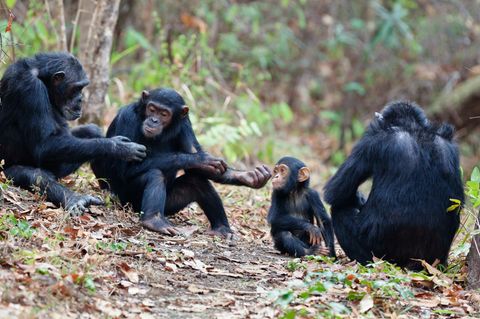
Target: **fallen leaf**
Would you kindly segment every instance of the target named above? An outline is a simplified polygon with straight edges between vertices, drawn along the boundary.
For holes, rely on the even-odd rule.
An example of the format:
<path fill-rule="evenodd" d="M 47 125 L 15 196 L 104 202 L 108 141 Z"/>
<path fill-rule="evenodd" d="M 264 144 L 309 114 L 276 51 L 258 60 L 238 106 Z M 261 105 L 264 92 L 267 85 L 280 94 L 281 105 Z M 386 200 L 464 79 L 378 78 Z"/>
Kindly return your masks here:
<path fill-rule="evenodd" d="M 359 309 L 361 313 L 365 313 L 369 311 L 374 306 L 374 302 L 372 297 L 370 294 L 366 294 L 362 299 L 360 302 L 359 307 Z"/>
<path fill-rule="evenodd" d="M 124 262 L 123 262 L 119 264 L 118 265 L 118 266 L 122 273 L 133 283 L 139 283 L 139 276 L 137 272 L 132 269 L 129 265 Z"/>

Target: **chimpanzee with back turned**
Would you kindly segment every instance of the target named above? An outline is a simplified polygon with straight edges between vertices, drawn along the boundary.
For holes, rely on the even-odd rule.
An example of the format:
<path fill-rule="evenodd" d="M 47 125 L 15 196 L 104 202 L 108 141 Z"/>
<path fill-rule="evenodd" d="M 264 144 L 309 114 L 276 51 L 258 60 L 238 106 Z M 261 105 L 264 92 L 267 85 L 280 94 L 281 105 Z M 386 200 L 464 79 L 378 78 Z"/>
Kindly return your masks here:
<path fill-rule="evenodd" d="M 278 161 L 274 169 L 272 182 L 273 190 L 271 205 L 268 216 L 268 221 L 271 226 L 271 233 L 276 249 L 289 255 L 298 257 L 306 255 L 321 254 L 335 257 L 333 230 L 331 220 L 326 211 L 318 193 L 309 187 L 310 172 L 304 163 L 294 157 L 284 157 Z"/>
<path fill-rule="evenodd" d="M 38 189 L 53 203 L 65 207 L 69 212 L 78 213 L 86 210 L 89 205 L 102 203 L 101 199 L 92 196 L 75 193 L 59 183 L 57 179 L 69 175 L 84 163 L 103 156 L 109 156 L 126 160 L 141 160 L 146 155 L 144 146 L 134 143 L 123 137 L 117 137 L 110 139 L 104 138 L 99 127 L 92 124 L 80 126 L 70 130 L 66 121 L 73 121 L 81 116 L 82 90 L 89 82 L 81 64 L 75 57 L 67 53 L 41 53 L 29 58 L 21 59 L 7 68 L 1 80 L 0 89 L 0 159 L 5 161 L 3 168 L 5 174 L 15 185 L 28 189 Z"/>
<path fill-rule="evenodd" d="M 123 135 L 147 147 L 147 157 L 142 163 L 134 163 L 106 158 L 95 161 L 92 167 L 103 188 L 109 188 L 118 195 L 122 203 L 131 203 L 136 211 L 140 211 L 142 225 L 148 229 L 162 233 L 173 235 L 179 232 L 165 217 L 174 214 L 192 202 L 197 202 L 208 218 L 213 232 L 228 237 L 232 234 L 221 199 L 209 180 L 226 184 L 243 185 L 255 188 L 263 187 L 272 175 L 267 166 L 260 166 L 251 171 L 239 171 L 229 168 L 223 160 L 215 158 L 203 151 L 194 134 L 188 114 L 189 110 L 181 96 L 175 90 L 162 88 L 143 92 L 139 100 L 121 109 L 108 129 L 107 136 Z M 182 169 L 186 173 L 178 178 L 176 174 Z"/>
<path fill-rule="evenodd" d="M 325 200 L 330 203 L 334 230 L 341 247 L 350 258 L 364 264 L 372 260 L 373 256 L 379 257 L 407 268 L 418 269 L 422 268 L 419 258 L 433 264 L 438 259 L 442 264 L 446 264 L 449 250 L 455 234 L 459 226 L 459 211 L 448 211 L 452 198 L 464 202 L 464 194 L 457 146 L 453 139 L 454 128 L 448 124 L 434 125 L 426 117 L 422 109 L 413 103 L 403 102 L 396 102 L 389 105 L 373 119 L 364 135 L 354 148 L 351 154 L 327 184 L 325 188 Z M 358 187 L 371 176 L 372 187 L 367 200 L 358 192 Z"/>

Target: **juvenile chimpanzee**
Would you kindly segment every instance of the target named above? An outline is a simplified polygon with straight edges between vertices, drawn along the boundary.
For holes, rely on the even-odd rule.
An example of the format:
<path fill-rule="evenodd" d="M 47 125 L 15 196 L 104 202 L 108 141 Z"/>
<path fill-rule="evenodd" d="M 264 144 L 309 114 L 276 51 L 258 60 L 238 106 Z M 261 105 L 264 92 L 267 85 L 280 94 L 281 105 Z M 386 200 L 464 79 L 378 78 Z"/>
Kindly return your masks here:
<path fill-rule="evenodd" d="M 281 252 L 297 257 L 314 254 L 323 254 L 335 257 L 334 242 L 334 235 L 331 220 L 326 211 L 318 193 L 309 187 L 310 172 L 304 163 L 294 157 L 284 157 L 279 160 L 274 169 L 272 182 L 273 188 L 272 201 L 268 216 L 275 248 Z"/>
<path fill-rule="evenodd" d="M 127 160 L 140 160 L 146 156 L 145 147 L 131 142 L 127 138 L 119 137 L 108 139 L 103 137 L 100 128 L 91 124 L 78 127 L 70 130 L 66 121 L 78 119 L 81 114 L 82 90 L 89 82 L 80 62 L 69 53 L 40 53 L 31 58 L 21 59 L 7 68 L 0 85 L 0 159 L 5 160 L 4 173 L 15 185 L 29 189 L 33 187 L 46 194 L 48 200 L 64 207 L 71 212 L 82 212 L 90 205 L 103 203 L 100 199 L 92 196 L 77 194 L 57 182 L 57 178 L 63 177 L 75 171 L 83 163 L 107 155 Z"/>
<path fill-rule="evenodd" d="M 95 161 L 92 167 L 103 188 L 109 188 L 118 195 L 122 203 L 131 203 L 134 209 L 141 212 L 141 224 L 148 229 L 162 233 L 174 235 L 179 231 L 164 217 L 176 213 L 190 203 L 197 202 L 206 215 L 211 225 L 212 231 L 227 237 L 231 237 L 231 230 L 220 198 L 209 180 L 226 184 L 243 185 L 255 188 L 263 187 L 272 175 L 267 167 L 261 166 L 251 171 L 237 171 L 227 167 L 226 163 L 209 155 L 203 151 L 195 136 L 188 114 L 189 110 L 181 96 L 175 90 L 162 88 L 144 92 L 138 101 L 122 108 L 110 126 L 107 133 L 108 137 L 123 135 L 147 147 L 147 157 L 142 163 L 128 163 L 124 161 L 106 158 Z M 178 178 L 176 174 L 182 169 L 186 173 Z"/>
<path fill-rule="evenodd" d="M 380 257 L 404 267 L 415 269 L 421 268 L 420 264 L 412 259 L 422 259 L 432 264 L 437 259 L 445 265 L 453 238 L 459 226 L 459 212 L 447 212 L 452 199 L 465 200 L 460 171 L 458 150 L 453 138 L 454 128 L 448 124 L 436 125 L 429 122 L 422 109 L 414 104 L 406 102 L 395 102 L 386 106 L 381 114 L 377 113 L 364 135 L 354 148 L 352 153 L 326 185 L 325 190 L 325 199 L 331 206 L 333 225 L 339 243 L 349 257 L 361 263 L 366 263 L 372 260 L 372 256 Z M 360 185 L 371 176 L 373 183 L 367 201 L 357 190 Z"/>

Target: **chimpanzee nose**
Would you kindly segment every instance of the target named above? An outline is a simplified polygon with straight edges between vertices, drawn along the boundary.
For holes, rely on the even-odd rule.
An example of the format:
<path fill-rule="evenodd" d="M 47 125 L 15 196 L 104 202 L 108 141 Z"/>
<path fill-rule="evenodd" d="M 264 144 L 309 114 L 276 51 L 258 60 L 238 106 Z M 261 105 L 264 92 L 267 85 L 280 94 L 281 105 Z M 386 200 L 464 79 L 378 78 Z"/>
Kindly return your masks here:
<path fill-rule="evenodd" d="M 159 120 L 156 118 L 152 118 L 152 122 L 156 124 L 158 124 Z"/>

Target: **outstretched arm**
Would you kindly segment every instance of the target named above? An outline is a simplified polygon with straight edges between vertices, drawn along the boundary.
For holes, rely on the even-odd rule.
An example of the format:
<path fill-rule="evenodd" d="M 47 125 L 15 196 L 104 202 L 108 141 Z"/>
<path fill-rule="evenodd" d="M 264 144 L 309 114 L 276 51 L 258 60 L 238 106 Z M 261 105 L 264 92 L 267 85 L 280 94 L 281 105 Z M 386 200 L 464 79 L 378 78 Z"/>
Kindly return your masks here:
<path fill-rule="evenodd" d="M 257 166 L 254 170 L 250 170 L 246 171 L 242 170 L 237 170 L 229 168 L 222 174 L 217 172 L 213 172 L 203 170 L 195 169 L 190 171 L 194 173 L 205 177 L 215 182 L 223 184 L 241 186 L 245 186 L 257 189 L 263 187 L 267 182 L 271 178 L 272 174 L 269 168 L 264 165 L 260 165 L 262 166 Z"/>

